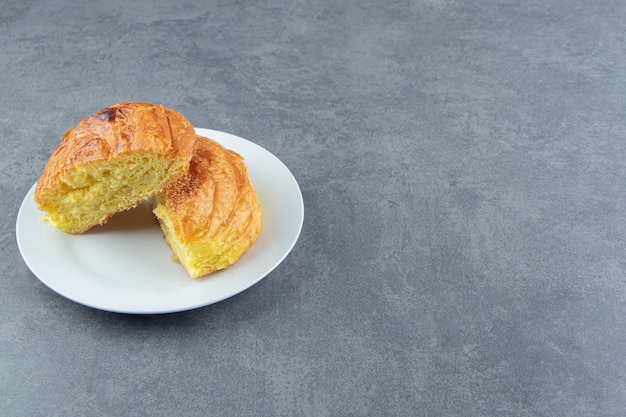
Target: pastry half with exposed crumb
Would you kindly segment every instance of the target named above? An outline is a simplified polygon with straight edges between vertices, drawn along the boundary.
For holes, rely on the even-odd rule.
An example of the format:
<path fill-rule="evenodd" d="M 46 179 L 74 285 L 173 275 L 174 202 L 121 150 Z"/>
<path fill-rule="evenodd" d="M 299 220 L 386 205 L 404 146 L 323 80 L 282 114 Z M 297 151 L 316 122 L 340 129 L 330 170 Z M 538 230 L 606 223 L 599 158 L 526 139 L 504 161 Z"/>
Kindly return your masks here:
<path fill-rule="evenodd" d="M 195 143 L 194 153 L 188 171 L 178 179 L 168 184 L 154 199 L 154 213 L 158 219 L 167 242 L 173 251 L 177 259 L 192 278 L 197 278 L 233 265 L 255 242 L 262 229 L 262 217 L 261 208 L 254 188 L 248 177 L 247 168 L 241 156 L 210 139 L 198 137 Z"/>
<path fill-rule="evenodd" d="M 103 109 L 82 121 L 73 129 L 66 132 L 61 142 L 54 151 L 36 185 L 35 200 L 40 210 L 46 212 L 46 220 L 54 226 L 66 232 L 76 234 L 81 233 L 96 225 L 105 223 L 113 214 L 132 207 L 161 191 L 167 183 L 183 174 L 188 169 L 196 136 L 192 125 L 178 112 L 156 104 L 139 102 L 123 102 Z"/>

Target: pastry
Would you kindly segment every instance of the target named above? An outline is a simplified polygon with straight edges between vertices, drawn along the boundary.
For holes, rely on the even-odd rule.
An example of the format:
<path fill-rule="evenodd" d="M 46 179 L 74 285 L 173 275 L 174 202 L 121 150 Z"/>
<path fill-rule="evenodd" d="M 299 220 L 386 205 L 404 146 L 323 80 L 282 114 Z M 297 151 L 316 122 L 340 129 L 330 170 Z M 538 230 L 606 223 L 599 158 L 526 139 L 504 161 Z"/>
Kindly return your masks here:
<path fill-rule="evenodd" d="M 154 213 L 158 219 L 168 244 L 174 252 L 175 260 L 179 261 L 192 278 L 197 278 L 232 265 L 252 246 L 262 229 L 262 213 L 255 190 L 249 179 L 246 166 L 242 157 L 235 152 L 227 149 L 211 139 L 198 137 L 195 143 L 194 152 L 188 171 L 178 179 L 167 184 L 162 192 L 158 193 L 154 200 Z"/>
<path fill-rule="evenodd" d="M 35 200 L 40 210 L 46 213 L 46 220 L 54 226 L 66 232 L 76 234 L 81 233 L 96 225 L 104 224 L 113 214 L 132 207 L 161 191 L 166 184 L 186 172 L 191 158 L 196 137 L 193 127 L 182 115 L 161 105 L 139 102 L 122 102 L 106 108 L 79 122 L 77 126 L 65 133 L 60 143 L 53 152 L 36 185 Z"/>

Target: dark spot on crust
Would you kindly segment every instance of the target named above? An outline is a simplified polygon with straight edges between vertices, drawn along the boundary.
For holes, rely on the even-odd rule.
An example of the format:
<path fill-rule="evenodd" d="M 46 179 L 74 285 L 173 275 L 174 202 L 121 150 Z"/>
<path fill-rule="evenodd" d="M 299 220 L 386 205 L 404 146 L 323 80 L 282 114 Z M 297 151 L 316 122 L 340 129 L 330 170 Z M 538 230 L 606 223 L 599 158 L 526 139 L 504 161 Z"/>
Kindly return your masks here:
<path fill-rule="evenodd" d="M 104 121 L 111 121 L 111 122 L 115 120 L 116 113 L 116 109 L 104 108 L 97 116 L 98 119 Z"/>

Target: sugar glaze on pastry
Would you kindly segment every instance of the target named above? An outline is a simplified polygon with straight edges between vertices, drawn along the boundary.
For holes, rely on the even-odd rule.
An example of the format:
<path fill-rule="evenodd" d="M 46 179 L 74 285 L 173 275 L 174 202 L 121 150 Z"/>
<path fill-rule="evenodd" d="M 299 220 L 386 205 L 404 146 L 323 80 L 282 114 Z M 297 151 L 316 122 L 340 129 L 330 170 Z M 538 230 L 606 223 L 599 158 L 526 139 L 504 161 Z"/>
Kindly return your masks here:
<path fill-rule="evenodd" d="M 255 242 L 262 229 L 262 212 L 255 190 L 249 179 L 246 166 L 241 156 L 210 139 L 198 136 L 188 171 L 178 179 L 168 184 L 154 199 L 154 213 L 158 219 L 167 242 L 178 260 L 192 278 L 197 278 L 233 265 Z"/>

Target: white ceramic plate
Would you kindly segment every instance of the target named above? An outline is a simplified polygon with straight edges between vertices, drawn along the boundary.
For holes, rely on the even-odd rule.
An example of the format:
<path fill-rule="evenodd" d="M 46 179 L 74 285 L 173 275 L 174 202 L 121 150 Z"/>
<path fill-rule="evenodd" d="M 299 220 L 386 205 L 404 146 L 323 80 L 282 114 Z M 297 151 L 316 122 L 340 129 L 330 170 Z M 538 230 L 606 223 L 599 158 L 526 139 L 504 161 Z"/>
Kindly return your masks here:
<path fill-rule="evenodd" d="M 170 249 L 163 238 L 162 233 L 147 204 L 140 205 L 135 209 L 115 215 L 106 225 L 93 228 L 80 236 L 67 234 L 43 222 L 43 213 L 38 210 L 33 198 L 35 186 L 30 189 L 22 204 L 17 218 L 16 231 L 18 246 L 23 259 L 34 275 L 53 291 L 80 304 L 107 311 L 138 314 L 153 314 L 183 311 L 212 304 L 242 292 L 262 279 L 281 263 L 295 245 L 302 227 L 304 211 L 302 196 L 295 178 L 281 161 L 265 149 L 245 139 L 230 134 L 212 130 L 196 128 L 198 134 L 213 139 L 243 156 L 247 165 L 250 178 L 257 192 L 263 212 L 263 229 L 253 247 L 230 268 L 199 279 L 191 279 L 179 264 L 172 262 Z"/>

